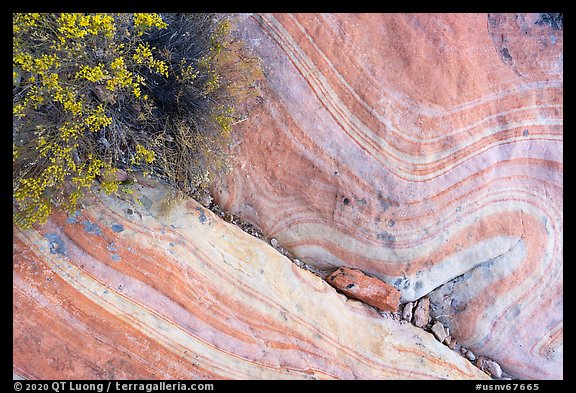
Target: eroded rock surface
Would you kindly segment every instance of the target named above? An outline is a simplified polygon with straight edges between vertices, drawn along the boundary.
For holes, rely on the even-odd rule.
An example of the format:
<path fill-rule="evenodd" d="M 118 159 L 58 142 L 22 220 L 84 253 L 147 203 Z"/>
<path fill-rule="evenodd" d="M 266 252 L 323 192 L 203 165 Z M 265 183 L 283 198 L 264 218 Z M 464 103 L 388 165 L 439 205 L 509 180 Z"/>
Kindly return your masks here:
<path fill-rule="evenodd" d="M 464 358 L 436 341 L 432 335 L 411 325 L 384 318 L 371 307 L 347 299 L 319 277 L 297 266 L 266 243 L 225 222 L 193 200 L 183 200 L 169 210 L 162 202 L 169 192 L 158 184 L 138 185 L 132 203 L 101 194 L 87 200 L 83 211 L 70 217 L 57 212 L 45 226 L 27 231 L 14 229 L 13 236 L 13 375 L 18 378 L 35 379 L 322 379 L 326 378 L 365 379 L 480 379 L 488 377 Z"/>
<path fill-rule="evenodd" d="M 435 313 L 463 345 L 498 362 L 504 370 L 520 378 L 562 378 L 563 154 L 563 30 L 557 18 L 539 14 L 353 14 L 274 14 L 244 15 L 237 31 L 263 63 L 265 78 L 261 103 L 240 126 L 243 133 L 235 149 L 234 171 L 213 193 L 217 204 L 255 225 L 304 262 L 329 271 L 340 265 L 358 268 L 399 288 L 403 302 L 413 301 L 430 292 Z"/>

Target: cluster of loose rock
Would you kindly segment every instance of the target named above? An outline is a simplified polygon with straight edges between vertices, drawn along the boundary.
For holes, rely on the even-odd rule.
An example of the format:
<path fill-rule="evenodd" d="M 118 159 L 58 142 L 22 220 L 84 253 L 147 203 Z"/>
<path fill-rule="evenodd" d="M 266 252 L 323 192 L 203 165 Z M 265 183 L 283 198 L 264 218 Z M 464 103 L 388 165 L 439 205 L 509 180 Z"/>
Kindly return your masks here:
<path fill-rule="evenodd" d="M 261 239 L 265 239 L 265 238 L 261 231 L 253 225 L 247 222 L 243 221 L 236 215 L 229 212 L 224 211 L 217 205 L 213 203 L 211 197 L 208 199 L 204 199 L 199 201 L 202 205 L 210 209 L 214 213 L 220 217 L 225 221 L 229 223 L 233 224 L 237 226 L 245 232 L 257 238 Z"/>
<path fill-rule="evenodd" d="M 432 333 L 438 341 L 446 345 L 451 349 L 460 353 L 479 368 L 495 379 L 510 380 L 513 378 L 503 372 L 499 364 L 493 360 L 483 356 L 477 356 L 470 350 L 464 347 L 451 336 L 449 328 L 444 326 L 442 322 L 430 316 L 430 301 L 427 295 L 416 301 L 405 303 L 401 309 L 400 318 L 406 322 L 410 322 L 417 327 L 421 328 Z"/>

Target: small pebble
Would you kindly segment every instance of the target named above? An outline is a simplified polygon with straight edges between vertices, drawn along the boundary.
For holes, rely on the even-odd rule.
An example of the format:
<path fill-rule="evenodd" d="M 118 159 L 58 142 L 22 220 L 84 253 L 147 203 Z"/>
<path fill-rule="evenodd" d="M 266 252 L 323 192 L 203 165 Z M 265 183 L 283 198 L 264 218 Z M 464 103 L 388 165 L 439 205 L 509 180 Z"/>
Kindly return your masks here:
<path fill-rule="evenodd" d="M 407 302 L 409 303 L 406 303 L 403 309 L 402 316 L 403 319 L 407 321 L 411 321 L 412 320 L 413 312 L 413 308 L 414 304 L 411 302 Z"/>
<path fill-rule="evenodd" d="M 467 359 L 471 361 L 472 363 L 476 358 L 476 357 L 472 351 L 470 350 L 468 350 L 465 355 Z"/>
<path fill-rule="evenodd" d="M 451 338 L 451 340 L 449 344 L 448 343 L 449 348 L 456 351 L 460 351 L 461 349 L 461 345 L 453 338 Z"/>
<path fill-rule="evenodd" d="M 127 181 L 129 178 L 129 177 L 126 171 L 122 170 L 123 169 L 116 168 L 116 174 L 115 172 L 116 177 L 116 181 L 121 182 Z"/>
<path fill-rule="evenodd" d="M 413 322 L 415 326 L 420 327 L 424 327 L 428 323 L 429 317 L 429 311 L 430 303 L 429 298 L 425 296 L 419 300 L 413 312 Z"/>
<path fill-rule="evenodd" d="M 483 356 L 477 356 L 475 360 L 475 365 L 483 371 L 487 370 L 486 369 L 486 363 L 485 363 L 487 359 Z"/>
<path fill-rule="evenodd" d="M 485 363 L 486 365 L 486 369 L 490 374 L 493 378 L 500 379 L 502 376 L 502 370 L 499 364 L 491 360 L 487 359 Z"/>
<path fill-rule="evenodd" d="M 441 342 L 443 342 L 447 336 L 446 332 L 442 323 L 441 322 L 437 322 L 432 326 L 431 330 L 435 337 Z"/>
<path fill-rule="evenodd" d="M 277 239 L 273 238 L 270 240 L 270 244 L 274 247 L 278 246 L 278 242 Z"/>

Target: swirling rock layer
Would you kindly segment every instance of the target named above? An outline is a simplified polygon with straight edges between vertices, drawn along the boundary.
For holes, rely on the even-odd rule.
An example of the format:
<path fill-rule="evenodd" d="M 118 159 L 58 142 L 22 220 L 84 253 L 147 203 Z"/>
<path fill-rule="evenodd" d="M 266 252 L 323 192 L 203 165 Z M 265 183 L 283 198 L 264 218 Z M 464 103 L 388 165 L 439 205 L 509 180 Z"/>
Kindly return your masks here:
<path fill-rule="evenodd" d="M 264 242 L 225 222 L 192 200 L 170 203 L 167 189 L 151 184 L 134 192 L 138 204 L 103 195 L 91 197 L 81 214 L 69 217 L 57 212 L 45 226 L 24 232 L 14 228 L 13 241 L 14 266 L 13 271 L 13 376 L 30 379 L 322 379 L 326 378 L 415 379 L 441 378 L 456 379 L 480 379 L 488 377 L 464 358 L 439 343 L 427 332 L 382 316 L 371 307 L 345 298 L 319 277 L 298 267 Z"/>
<path fill-rule="evenodd" d="M 403 301 L 412 301 L 431 292 L 432 307 L 463 345 L 499 362 L 505 371 L 522 378 L 562 378 L 563 164 L 563 45 L 562 24 L 549 16 L 537 14 L 319 14 L 266 14 L 245 16 L 236 31 L 262 61 L 265 76 L 260 107 L 253 109 L 248 120 L 239 125 L 243 134 L 234 150 L 236 157 L 233 173 L 213 193 L 220 206 L 257 226 L 300 259 L 328 272 L 341 265 L 357 268 L 400 288 Z"/>

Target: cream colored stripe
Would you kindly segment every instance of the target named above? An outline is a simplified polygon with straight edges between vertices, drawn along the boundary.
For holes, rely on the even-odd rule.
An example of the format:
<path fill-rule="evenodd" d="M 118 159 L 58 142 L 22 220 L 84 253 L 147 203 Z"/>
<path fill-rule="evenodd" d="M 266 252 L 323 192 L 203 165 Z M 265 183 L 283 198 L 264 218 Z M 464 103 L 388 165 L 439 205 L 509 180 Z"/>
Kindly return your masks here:
<path fill-rule="evenodd" d="M 258 378 L 283 379 L 303 377 L 298 371 L 294 371 L 293 375 L 287 375 L 279 370 L 270 368 L 263 364 L 257 364 L 210 345 L 181 328 L 143 306 L 115 292 L 97 280 L 85 274 L 73 264 L 54 255 L 43 253 L 45 263 L 59 276 L 81 294 L 127 323 L 143 334 L 166 348 L 189 363 L 201 363 L 212 371 L 233 379 Z M 26 241 L 36 245 L 42 244 L 46 241 L 35 233 Z"/>
<path fill-rule="evenodd" d="M 317 98 L 323 102 L 340 125 L 352 136 L 356 136 L 362 148 L 393 172 L 407 180 L 416 181 L 423 181 L 431 179 L 446 172 L 465 161 L 473 154 L 479 154 L 499 145 L 515 141 L 525 141 L 524 137 L 514 137 L 484 145 L 481 149 L 470 152 L 459 160 L 450 162 L 450 165 L 441 165 L 437 171 L 424 175 L 415 175 L 411 173 L 415 166 L 428 166 L 434 164 L 438 165 L 439 161 L 448 160 L 462 148 L 458 145 L 429 155 L 414 155 L 405 153 L 394 148 L 387 143 L 384 138 L 375 133 L 354 115 L 340 99 L 321 72 L 316 68 L 311 59 L 306 56 L 291 36 L 275 18 L 269 15 L 261 17 L 262 23 L 266 24 L 270 33 L 276 37 L 276 41 L 284 50 L 287 55 L 298 67 L 308 81 L 318 91 Z M 563 126 L 563 120 L 545 118 L 511 123 L 504 126 L 492 127 L 487 130 L 480 132 L 468 141 L 467 145 L 479 140 L 485 136 L 516 127 L 547 126 Z M 549 139 L 561 141 L 563 136 L 550 135 Z"/>
<path fill-rule="evenodd" d="M 388 263 L 395 263 L 422 258 L 445 243 L 450 237 L 477 222 L 496 213 L 514 212 L 521 211 L 543 219 L 561 222 L 561 212 L 557 211 L 543 195 L 520 188 L 508 187 L 479 198 L 471 199 L 468 204 L 462 206 L 462 211 L 441 212 L 442 222 L 447 226 L 441 231 L 435 230 L 437 235 L 423 241 L 421 237 L 423 226 L 421 225 L 414 229 L 394 232 L 397 243 L 410 243 L 408 247 L 402 247 L 398 244 L 392 249 L 382 247 L 381 243 L 368 244 L 342 230 L 320 223 L 313 223 L 307 222 L 290 224 L 290 231 L 283 234 L 285 242 L 304 242 L 303 245 L 295 246 L 294 250 L 301 254 L 308 245 L 304 239 L 310 240 L 310 243 L 325 242 L 337 245 L 344 244 L 347 250 L 368 259 L 384 260 Z M 438 227 L 437 219 L 431 219 L 430 229 Z M 509 200 L 511 196 L 522 200 Z M 306 234 L 314 234 L 313 238 Z M 492 250 L 496 256 L 497 250 Z"/>
<path fill-rule="evenodd" d="M 555 108 L 562 109 L 562 104 L 552 105 L 538 105 L 526 106 L 505 111 L 489 116 L 483 118 L 475 123 L 453 130 L 448 130 L 438 137 L 426 138 L 426 130 L 416 129 L 411 133 L 406 133 L 395 127 L 388 117 L 383 115 L 365 101 L 347 81 L 342 76 L 331 61 L 317 45 L 304 28 L 293 15 L 290 15 L 291 20 L 296 24 L 303 35 L 305 35 L 309 42 L 328 65 L 336 77 L 349 93 L 358 102 L 389 130 L 412 142 L 425 144 L 426 143 L 440 142 L 448 137 L 452 137 L 465 132 L 490 120 L 501 116 L 529 110 Z M 433 117 L 453 115 L 458 112 L 473 108 L 475 106 L 484 104 L 493 100 L 502 99 L 509 95 L 518 94 L 517 90 L 510 89 L 498 94 L 491 94 L 491 99 L 483 101 L 477 100 L 473 102 L 475 104 L 461 104 L 458 110 L 450 109 L 443 111 L 435 111 L 440 113 Z M 475 134 L 473 138 L 467 141 L 468 145 L 489 135 L 493 134 L 495 128 L 485 128 L 484 132 Z M 412 104 L 412 111 L 424 114 L 420 109 L 423 103 Z M 551 87 L 547 84 L 544 87 L 532 82 L 535 86 L 534 90 L 540 90 Z M 522 122 L 516 127 L 525 127 L 538 125 L 526 122 Z M 557 123 L 551 121 L 544 121 L 544 125 L 557 125 L 563 122 Z M 530 92 L 533 90 L 528 90 L 518 89 L 524 92 Z M 412 133 L 420 136 L 415 137 L 411 135 Z M 300 49 L 301 56 L 305 56 Z M 506 129 L 515 128 L 513 127 L 507 127 Z M 369 77 L 369 72 L 365 74 Z"/>

